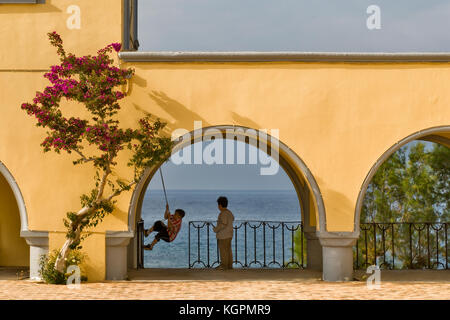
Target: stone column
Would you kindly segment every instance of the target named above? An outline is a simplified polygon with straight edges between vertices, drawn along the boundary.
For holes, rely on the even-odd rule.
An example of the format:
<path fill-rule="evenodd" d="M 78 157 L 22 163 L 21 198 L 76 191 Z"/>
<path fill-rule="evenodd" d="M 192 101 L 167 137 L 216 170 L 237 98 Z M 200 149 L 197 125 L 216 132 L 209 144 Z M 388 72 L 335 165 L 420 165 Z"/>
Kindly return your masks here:
<path fill-rule="evenodd" d="M 316 230 L 311 232 L 306 232 L 304 233 L 307 243 L 306 242 L 307 258 L 307 269 L 312 270 L 318 271 L 322 271 L 323 266 L 322 265 L 322 247 L 319 239 L 316 234 Z"/>
<path fill-rule="evenodd" d="M 27 243 L 30 247 L 30 279 L 33 280 L 42 280 L 42 279 L 39 273 L 40 267 L 40 260 L 42 255 L 47 255 L 49 250 L 49 243 L 48 232 L 34 231 L 21 231 L 21 237 L 25 238 Z"/>
<path fill-rule="evenodd" d="M 357 238 L 353 235 L 345 235 L 337 233 L 330 233 L 328 232 L 324 234 L 319 234 L 320 244 L 322 245 L 323 259 L 323 281 L 349 281 L 353 279 L 353 246 L 356 242 Z"/>
<path fill-rule="evenodd" d="M 130 239 L 134 237 L 132 232 L 114 232 L 106 231 L 106 280 L 123 280 L 127 278 L 128 268 L 128 254 L 127 250 Z"/>

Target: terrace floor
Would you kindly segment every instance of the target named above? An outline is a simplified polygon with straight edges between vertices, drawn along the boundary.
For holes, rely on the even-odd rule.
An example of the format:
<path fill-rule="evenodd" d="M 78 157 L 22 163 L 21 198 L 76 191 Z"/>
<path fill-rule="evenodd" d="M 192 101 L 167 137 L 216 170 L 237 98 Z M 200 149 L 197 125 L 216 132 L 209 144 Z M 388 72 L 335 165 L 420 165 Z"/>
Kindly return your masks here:
<path fill-rule="evenodd" d="M 242 270 L 238 269 L 227 271 L 196 269 L 158 269 L 130 270 L 128 281 L 107 281 L 96 283 L 83 283 L 80 289 L 71 289 L 66 286 L 56 285 L 50 285 L 21 278 L 16 269 L 0 269 L 0 299 L 145 299 L 149 300 L 198 299 L 202 300 L 231 299 L 260 299 L 267 300 L 290 299 L 300 300 L 309 299 L 437 299 L 450 300 L 450 270 L 413 270 L 381 271 L 381 287 L 377 289 L 369 289 L 365 281 L 361 279 L 363 272 L 356 272 L 354 281 L 335 283 L 321 281 L 321 273 L 305 270 Z"/>

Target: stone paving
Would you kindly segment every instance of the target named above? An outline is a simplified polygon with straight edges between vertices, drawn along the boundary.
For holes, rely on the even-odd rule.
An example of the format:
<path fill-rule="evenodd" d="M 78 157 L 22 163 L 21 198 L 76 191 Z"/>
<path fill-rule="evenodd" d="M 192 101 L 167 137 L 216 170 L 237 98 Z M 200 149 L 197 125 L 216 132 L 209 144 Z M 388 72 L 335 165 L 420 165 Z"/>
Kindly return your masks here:
<path fill-rule="evenodd" d="M 394 279 L 398 276 L 387 273 L 381 283 L 381 288 L 369 290 L 365 281 L 352 281 L 337 283 L 331 283 L 322 281 L 317 277 L 318 273 L 298 272 L 245 272 L 234 270 L 228 271 L 193 272 L 189 271 L 172 272 L 168 271 L 160 272 L 152 271 L 147 274 L 141 273 L 140 277 L 147 280 L 139 280 L 139 274 L 135 274 L 131 281 L 111 281 L 96 283 L 83 283 L 79 289 L 70 289 L 66 286 L 55 285 L 33 282 L 27 279 L 19 280 L 11 278 L 4 280 L 0 280 L 0 299 L 80 299 L 85 300 L 108 299 L 129 299 L 166 300 L 187 299 L 200 300 L 236 299 L 240 300 L 255 299 L 271 300 L 286 299 L 290 300 L 317 299 L 437 299 L 450 300 L 450 271 L 435 273 L 403 273 L 400 281 Z"/>

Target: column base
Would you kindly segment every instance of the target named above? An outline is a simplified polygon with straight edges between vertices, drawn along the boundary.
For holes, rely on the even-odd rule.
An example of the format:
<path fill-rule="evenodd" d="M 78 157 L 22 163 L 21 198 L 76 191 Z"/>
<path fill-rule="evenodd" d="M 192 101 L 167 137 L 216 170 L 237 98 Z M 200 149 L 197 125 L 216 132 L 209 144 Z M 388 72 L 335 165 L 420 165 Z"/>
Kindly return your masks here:
<path fill-rule="evenodd" d="M 106 280 L 124 280 L 127 278 L 128 270 L 128 254 L 127 250 L 130 239 L 134 236 L 132 232 L 106 232 Z"/>
<path fill-rule="evenodd" d="M 21 237 L 25 238 L 26 242 L 30 247 L 30 279 L 38 281 L 42 280 L 40 273 L 40 262 L 42 255 L 47 255 L 49 251 L 49 243 L 48 232 L 32 231 L 21 231 Z"/>
<path fill-rule="evenodd" d="M 306 245 L 307 255 L 307 266 L 306 268 L 310 270 L 321 271 L 323 270 L 322 247 L 318 238 L 315 231 L 311 232 L 305 232 L 304 234 L 307 241 Z"/>
<path fill-rule="evenodd" d="M 349 281 L 353 279 L 353 246 L 356 242 L 356 238 L 347 238 L 331 235 L 333 234 L 328 234 L 319 237 L 322 246 L 323 260 L 323 275 L 322 277 L 324 281 Z"/>

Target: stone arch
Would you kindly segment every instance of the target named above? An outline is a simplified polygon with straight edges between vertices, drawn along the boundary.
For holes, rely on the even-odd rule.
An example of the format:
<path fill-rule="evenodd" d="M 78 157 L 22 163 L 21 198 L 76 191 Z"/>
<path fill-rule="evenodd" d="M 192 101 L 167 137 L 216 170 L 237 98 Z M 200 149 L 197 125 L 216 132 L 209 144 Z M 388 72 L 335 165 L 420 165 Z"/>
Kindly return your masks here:
<path fill-rule="evenodd" d="M 2 243 L 0 243 L 2 254 L 0 254 L 0 265 L 10 267 L 23 267 L 29 265 L 29 249 L 25 240 L 21 238 L 28 229 L 28 221 L 26 207 L 20 190 L 13 176 L 2 162 L 0 162 L 0 196 L 1 200 L 0 207 L 0 219 L 1 237 Z"/>
<path fill-rule="evenodd" d="M 280 166 L 284 169 L 294 186 L 300 203 L 302 214 L 302 220 L 305 226 L 305 231 L 308 241 L 308 255 L 313 259 L 307 263 L 314 269 L 321 269 L 322 265 L 322 257 L 320 244 L 316 236 L 316 230 L 325 231 L 326 221 L 325 209 L 321 193 L 318 184 L 304 161 L 293 151 L 286 145 L 277 139 L 275 140 L 278 145 L 278 157 Z M 236 134 L 245 139 L 246 144 L 252 141 L 258 141 L 256 147 L 263 148 L 270 147 L 270 143 L 264 142 L 251 134 L 252 128 L 237 126 L 226 126 L 213 126 L 201 128 L 201 132 L 192 131 L 182 136 L 175 144 L 174 151 L 180 150 L 187 146 L 200 141 L 207 136 L 210 129 L 215 129 L 220 131 L 225 139 L 225 134 L 226 130 L 235 130 Z M 139 184 L 136 186 L 131 199 L 128 216 L 128 231 L 134 235 L 137 221 L 140 217 L 144 195 L 149 183 L 160 166 L 155 166 L 151 168 L 148 168 Z M 128 267 L 136 267 L 136 259 L 134 251 L 135 241 L 132 240 L 128 249 Z M 274 141 L 275 138 L 268 135 L 267 141 Z M 314 252 L 309 252 L 310 248 Z"/>
<path fill-rule="evenodd" d="M 423 140 L 438 143 L 446 146 L 450 148 L 450 125 L 448 126 L 438 126 L 418 131 L 397 142 L 393 145 L 378 158 L 374 165 L 371 168 L 364 181 L 357 198 L 354 216 L 354 232 L 355 237 L 359 237 L 359 233 L 360 217 L 365 195 L 370 182 L 380 167 L 386 160 L 403 146 L 415 140 Z"/>
<path fill-rule="evenodd" d="M 425 140 L 440 143 L 450 147 L 450 126 L 439 126 L 415 132 L 391 146 L 375 163 L 371 168 L 364 181 L 359 193 L 354 213 L 354 227 L 352 232 L 326 232 L 318 231 L 321 246 L 323 254 L 323 279 L 327 281 L 341 281 L 351 279 L 353 275 L 353 246 L 359 237 L 360 231 L 359 232 L 360 215 L 365 194 L 369 184 L 378 169 L 386 159 L 404 145 L 414 140 Z"/>
<path fill-rule="evenodd" d="M 20 222 L 21 226 L 20 231 L 23 232 L 28 231 L 28 217 L 26 208 L 24 200 L 22 194 L 18 185 L 14 178 L 4 164 L 0 160 L 0 173 L 5 179 L 9 185 L 15 197 L 18 207 L 20 215 Z"/>

